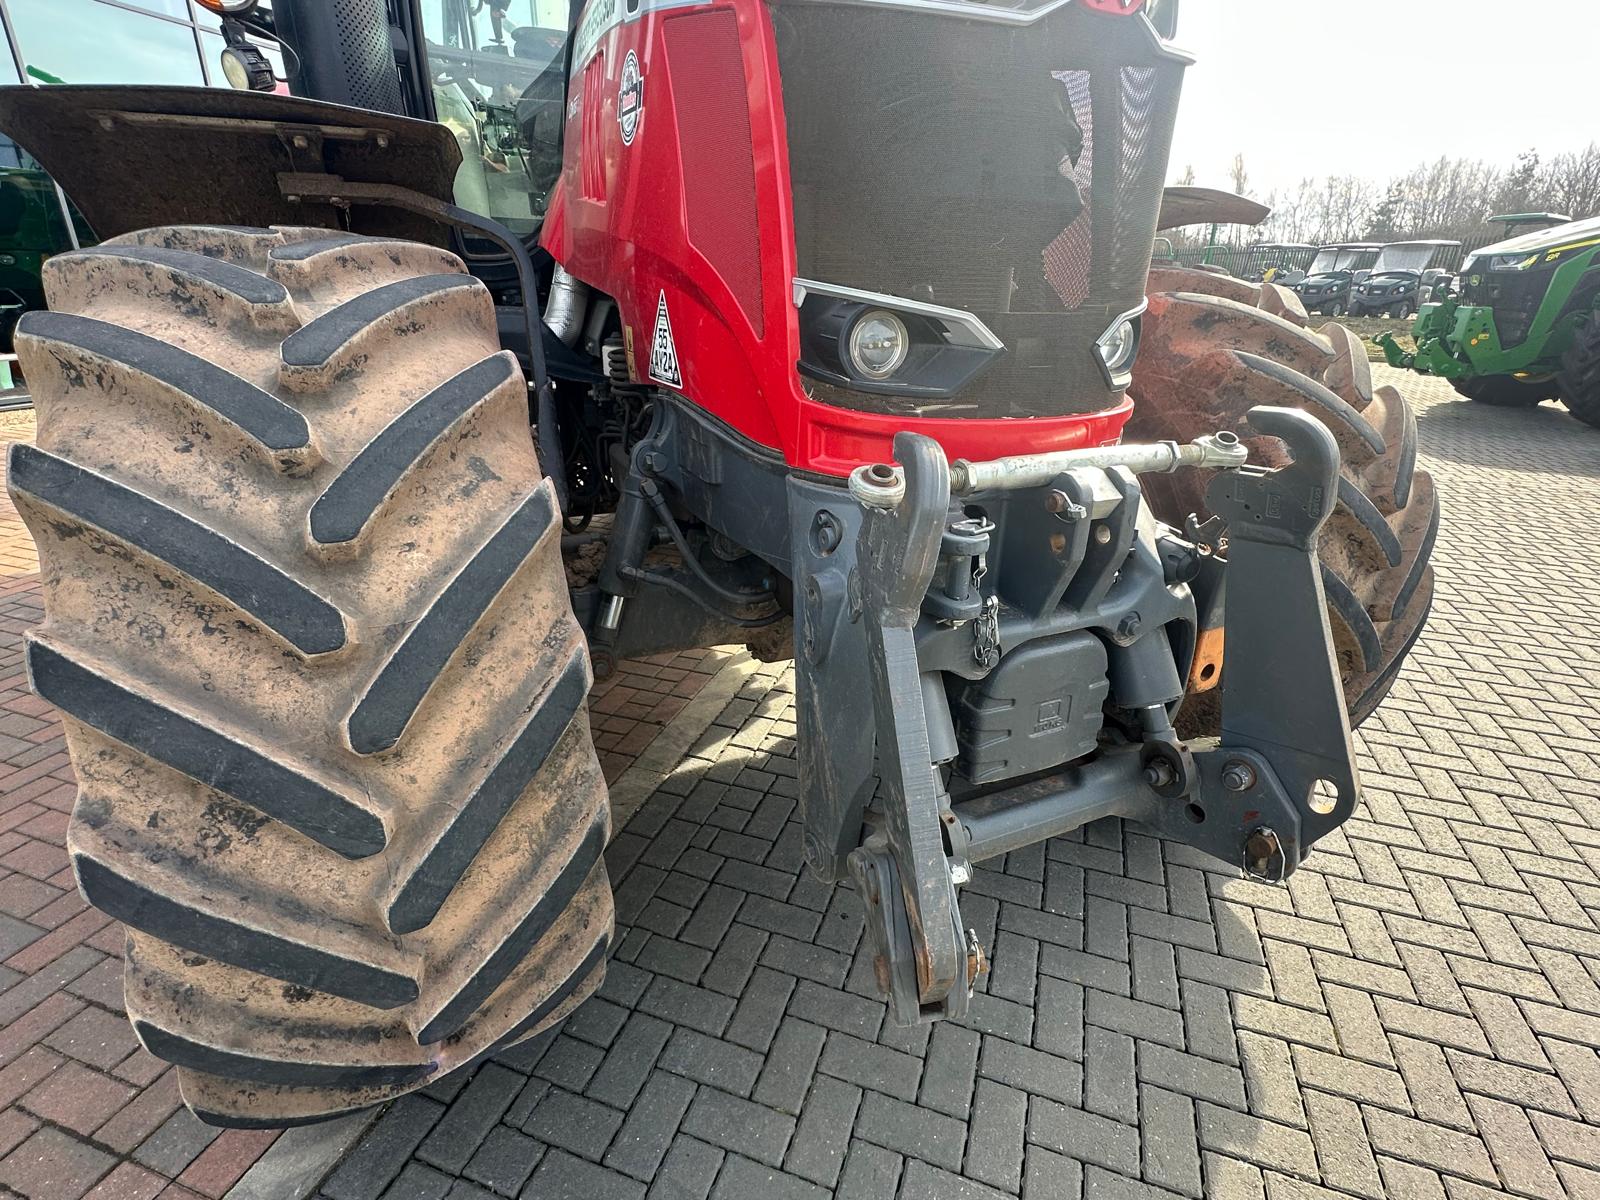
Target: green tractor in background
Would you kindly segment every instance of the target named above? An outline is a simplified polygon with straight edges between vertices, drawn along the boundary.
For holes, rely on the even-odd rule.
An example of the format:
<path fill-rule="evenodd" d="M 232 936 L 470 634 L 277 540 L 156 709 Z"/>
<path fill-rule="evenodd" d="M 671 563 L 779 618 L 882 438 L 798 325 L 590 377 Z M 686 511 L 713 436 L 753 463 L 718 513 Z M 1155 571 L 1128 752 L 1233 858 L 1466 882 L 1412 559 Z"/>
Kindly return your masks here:
<path fill-rule="evenodd" d="M 1600 217 L 1537 228 L 1475 251 L 1462 266 L 1457 290 L 1438 289 L 1432 302 L 1422 306 L 1412 329 L 1416 352 L 1406 352 L 1388 332 L 1375 339 L 1390 364 L 1449 380 L 1458 392 L 1470 399 L 1498 406 L 1533 406 L 1547 399 L 1561 399 L 1575 417 L 1600 428 Z M 1516 214 L 1492 219 L 1513 228 L 1547 223 L 1551 214 Z"/>

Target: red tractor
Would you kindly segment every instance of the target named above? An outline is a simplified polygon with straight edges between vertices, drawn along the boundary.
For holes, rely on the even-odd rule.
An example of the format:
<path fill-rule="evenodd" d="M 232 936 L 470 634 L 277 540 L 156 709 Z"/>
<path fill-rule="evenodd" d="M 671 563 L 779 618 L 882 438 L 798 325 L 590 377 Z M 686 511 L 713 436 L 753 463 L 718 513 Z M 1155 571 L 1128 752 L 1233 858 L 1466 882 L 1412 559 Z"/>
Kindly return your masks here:
<path fill-rule="evenodd" d="M 612 933 L 607 802 L 584 711 L 591 678 L 624 657 L 741 640 L 794 657 L 804 854 L 815 872 L 856 892 L 883 995 L 904 1023 L 963 1013 L 985 954 L 958 907 L 974 864 L 1114 814 L 1264 878 L 1282 880 L 1358 802 L 1350 729 L 1384 697 L 1429 608 L 1435 503 L 1405 401 L 1372 383 L 1360 344 L 1336 325 L 1313 334 L 1292 294 L 1199 271 L 1148 271 L 1182 72 L 1172 0 L 593 0 L 547 28 L 530 0 L 201 0 L 224 15 L 226 68 L 241 90 L 62 87 L 0 91 L 0 126 L 52 171 L 104 241 L 48 262 L 49 309 L 22 320 L 17 346 L 38 407 L 38 445 L 12 448 L 9 489 L 40 546 L 46 620 L 27 642 L 33 686 L 62 711 L 80 788 L 69 845 L 83 894 L 127 926 L 126 1006 L 145 1047 L 178 1066 L 185 1100 L 209 1122 L 263 1126 L 314 1120 L 390 1098 L 557 1023 L 599 985 Z M 277 44 L 293 95 L 267 95 Z"/>

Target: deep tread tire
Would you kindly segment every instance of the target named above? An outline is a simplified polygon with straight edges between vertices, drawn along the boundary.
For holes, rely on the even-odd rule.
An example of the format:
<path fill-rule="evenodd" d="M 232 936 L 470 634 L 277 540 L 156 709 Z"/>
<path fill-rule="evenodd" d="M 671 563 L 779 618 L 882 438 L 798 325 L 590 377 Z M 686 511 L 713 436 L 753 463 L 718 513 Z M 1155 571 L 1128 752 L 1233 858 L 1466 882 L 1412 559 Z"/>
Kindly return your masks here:
<path fill-rule="evenodd" d="M 1591 313 L 1579 323 L 1573 342 L 1563 357 L 1562 368 L 1557 377 L 1561 399 L 1573 416 L 1589 425 L 1600 428 L 1600 314 Z"/>
<path fill-rule="evenodd" d="M 17 342 L 38 409 L 38 445 L 12 447 L 9 491 L 39 545 L 46 622 L 28 637 L 28 666 L 38 693 L 61 708 L 79 788 L 67 844 L 84 895 L 127 926 L 126 1009 L 145 1047 L 177 1065 L 184 1100 L 211 1123 L 264 1127 L 318 1120 L 393 1097 L 558 1022 L 601 983 L 614 914 L 603 858 L 610 816 L 583 704 L 592 678 L 582 632 L 571 615 L 559 552 L 560 515 L 530 439 L 526 383 L 513 357 L 499 350 L 492 298 L 453 255 L 431 247 L 303 229 L 180 228 L 146 230 L 49 261 L 44 279 L 52 310 L 24 317 Z"/>
<path fill-rule="evenodd" d="M 1255 285 L 1180 268 L 1153 270 L 1149 282 L 1150 299 L 1132 386 L 1135 408 L 1126 435 L 1130 440 L 1186 440 L 1224 428 L 1245 432 L 1244 416 L 1255 405 L 1290 406 L 1310 413 L 1326 425 L 1341 447 L 1342 473 L 1339 501 L 1318 545 L 1335 648 L 1353 724 L 1365 719 L 1389 691 L 1402 661 L 1421 632 L 1434 593 L 1430 560 L 1440 514 L 1431 476 L 1416 467 L 1417 424 L 1407 401 L 1393 386 L 1374 387 L 1368 358 L 1358 338 L 1336 322 L 1310 332 L 1305 311 L 1294 293 L 1273 285 Z M 1158 518 L 1178 525 L 1190 512 L 1205 516 L 1204 495 L 1209 473 L 1192 471 L 1143 477 L 1146 494 Z M 1284 462 L 1283 446 L 1276 439 L 1246 437 L 1254 462 Z"/>
<path fill-rule="evenodd" d="M 1558 389 L 1554 380 L 1528 382 L 1508 376 L 1486 376 L 1451 381 L 1453 389 L 1467 399 L 1494 407 L 1533 408 L 1545 400 L 1557 398 Z"/>

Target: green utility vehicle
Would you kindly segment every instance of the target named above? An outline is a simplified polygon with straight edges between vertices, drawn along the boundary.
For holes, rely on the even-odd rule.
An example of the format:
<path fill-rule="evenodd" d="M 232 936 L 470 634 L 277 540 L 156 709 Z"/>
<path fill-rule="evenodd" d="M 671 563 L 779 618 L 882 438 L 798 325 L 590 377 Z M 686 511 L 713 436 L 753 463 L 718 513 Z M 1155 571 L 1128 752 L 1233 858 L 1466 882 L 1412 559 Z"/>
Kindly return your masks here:
<path fill-rule="evenodd" d="M 1300 298 L 1308 313 L 1323 313 L 1337 317 L 1349 309 L 1352 289 L 1369 277 L 1383 247 L 1373 243 L 1345 243 L 1324 246 L 1319 248 L 1304 278 L 1292 284 L 1292 289 Z"/>
<path fill-rule="evenodd" d="M 1390 364 L 1448 379 L 1460 394 L 1476 401 L 1503 406 L 1531 406 L 1547 399 L 1561 399 L 1575 417 L 1600 427 L 1600 228 L 1600 217 L 1529 232 L 1475 251 L 1463 266 L 1457 290 L 1445 290 L 1435 302 L 1422 306 L 1413 328 L 1417 351 L 1406 353 L 1388 333 L 1376 339 Z"/>

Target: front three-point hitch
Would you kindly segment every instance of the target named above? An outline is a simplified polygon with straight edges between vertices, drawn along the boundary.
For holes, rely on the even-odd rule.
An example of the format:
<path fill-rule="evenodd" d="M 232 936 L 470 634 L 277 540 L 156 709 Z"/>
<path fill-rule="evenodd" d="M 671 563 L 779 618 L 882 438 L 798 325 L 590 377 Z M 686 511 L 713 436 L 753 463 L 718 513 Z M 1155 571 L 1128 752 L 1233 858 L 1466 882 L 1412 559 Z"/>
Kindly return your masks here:
<path fill-rule="evenodd" d="M 796 562 L 799 745 L 814 747 L 802 773 L 808 859 L 826 876 L 849 876 L 863 904 L 879 983 L 898 1022 L 964 1014 L 985 953 L 960 916 L 958 893 L 976 864 L 1113 815 L 1136 821 L 1262 879 L 1283 880 L 1315 841 L 1349 817 L 1358 783 L 1315 550 L 1318 531 L 1335 505 L 1340 455 L 1327 429 L 1299 411 L 1257 407 L 1248 418 L 1255 431 L 1282 439 L 1295 461 L 1278 471 L 1248 465 L 1239 440 L 1226 432 L 1188 445 L 1120 446 L 952 465 L 932 439 L 904 432 L 895 439 L 896 464 L 861 468 L 850 480 L 854 505 L 801 485 L 791 497 L 797 534 L 821 523 L 854 531 L 854 541 L 812 538 Z M 1142 502 L 1136 472 L 1213 468 L 1205 546 L 1156 522 Z M 1186 691 L 1213 685 L 1221 678 L 1220 736 L 1182 740 L 1173 727 Z M 1214 553 L 1226 524 L 1226 559 Z"/>

